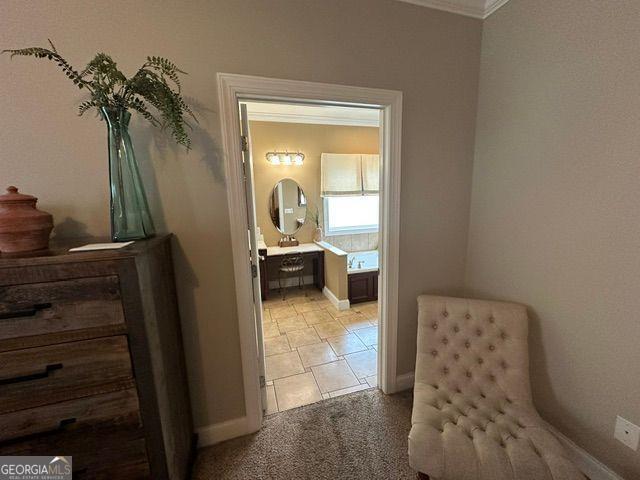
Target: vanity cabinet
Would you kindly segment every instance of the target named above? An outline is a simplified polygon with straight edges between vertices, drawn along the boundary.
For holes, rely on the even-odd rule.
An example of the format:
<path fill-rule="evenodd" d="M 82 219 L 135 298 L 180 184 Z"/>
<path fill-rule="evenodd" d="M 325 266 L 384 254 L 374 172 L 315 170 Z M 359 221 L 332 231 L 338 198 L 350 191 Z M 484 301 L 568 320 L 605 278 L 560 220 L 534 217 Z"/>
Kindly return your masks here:
<path fill-rule="evenodd" d="M 278 280 L 278 271 L 282 260 L 285 255 L 294 254 L 299 254 L 303 257 L 305 264 L 305 270 L 311 270 L 313 277 L 313 284 L 318 290 L 322 291 L 325 285 L 325 279 L 324 250 L 320 247 L 314 244 L 301 244 L 295 247 L 271 247 L 259 249 L 260 261 L 260 277 L 261 295 L 263 301 L 268 300 L 270 292 L 269 284 L 271 280 Z"/>
<path fill-rule="evenodd" d="M 124 478 L 189 479 L 195 444 L 170 249 L 170 236 L 166 235 L 133 244 L 118 250 L 68 253 L 68 248 L 88 243 L 87 239 L 59 246 L 46 254 L 25 258 L 0 258 L 0 455 L 64 455 L 73 456 L 73 478 L 107 479 Z"/>
<path fill-rule="evenodd" d="M 360 273 L 352 273 L 348 275 L 348 296 L 350 304 L 372 301 L 378 300 L 378 270 Z"/>

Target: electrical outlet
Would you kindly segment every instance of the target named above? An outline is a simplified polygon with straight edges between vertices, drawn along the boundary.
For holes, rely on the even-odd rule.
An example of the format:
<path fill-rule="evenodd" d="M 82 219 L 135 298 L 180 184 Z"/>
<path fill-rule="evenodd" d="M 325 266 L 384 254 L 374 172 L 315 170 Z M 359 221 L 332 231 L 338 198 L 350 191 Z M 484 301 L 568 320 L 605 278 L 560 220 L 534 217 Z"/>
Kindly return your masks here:
<path fill-rule="evenodd" d="M 614 433 L 614 438 L 627 446 L 633 450 L 637 451 L 638 449 L 640 438 L 640 427 L 619 416 L 617 416 Z"/>

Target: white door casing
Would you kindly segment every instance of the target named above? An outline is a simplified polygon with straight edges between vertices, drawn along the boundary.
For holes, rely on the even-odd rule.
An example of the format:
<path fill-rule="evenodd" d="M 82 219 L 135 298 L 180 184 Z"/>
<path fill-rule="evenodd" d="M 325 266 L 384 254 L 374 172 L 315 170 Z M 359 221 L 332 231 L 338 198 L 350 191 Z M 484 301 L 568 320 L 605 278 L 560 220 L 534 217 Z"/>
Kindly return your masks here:
<path fill-rule="evenodd" d="M 261 396 L 262 413 L 266 408 L 266 382 L 263 328 L 263 315 L 259 274 L 259 260 L 258 243 L 256 235 L 257 229 L 257 223 L 255 210 L 253 162 L 252 156 L 250 131 L 246 105 L 242 104 L 240 108 L 240 117 L 242 160 L 245 188 L 245 196 L 247 211 L 250 265 L 253 286 L 252 293 L 252 300 L 254 308 L 254 322 L 256 331 L 258 368 Z"/>
<path fill-rule="evenodd" d="M 381 113 L 380 143 L 381 169 L 381 234 L 379 239 L 380 261 L 380 301 L 378 375 L 380 388 L 386 393 L 396 392 L 399 238 L 402 93 L 397 91 L 231 74 L 218 73 L 218 88 L 232 244 L 245 400 L 244 434 L 260 430 L 262 423 L 262 404 L 260 384 L 261 366 L 257 356 L 261 341 L 257 334 L 253 296 L 254 280 L 251 274 L 251 260 L 247 254 L 251 249 L 247 226 L 249 222 L 242 161 L 241 126 L 238 120 L 239 100 L 275 100 L 304 103 L 378 108 Z"/>

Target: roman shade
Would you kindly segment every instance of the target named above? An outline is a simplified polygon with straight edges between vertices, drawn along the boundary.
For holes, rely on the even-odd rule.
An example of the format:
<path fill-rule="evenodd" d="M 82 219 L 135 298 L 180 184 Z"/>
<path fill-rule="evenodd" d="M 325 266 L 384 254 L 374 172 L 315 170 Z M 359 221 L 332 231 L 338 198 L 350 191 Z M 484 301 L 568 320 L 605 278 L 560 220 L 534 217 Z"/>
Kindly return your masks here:
<path fill-rule="evenodd" d="M 380 175 L 379 164 L 379 155 L 367 154 L 363 154 L 361 157 L 363 188 L 363 195 L 377 195 L 379 192 L 379 179 Z"/>
<path fill-rule="evenodd" d="M 322 153 L 321 158 L 321 196 L 327 197 L 366 195 L 374 195 L 379 193 L 379 156 L 368 154 L 344 154 Z"/>

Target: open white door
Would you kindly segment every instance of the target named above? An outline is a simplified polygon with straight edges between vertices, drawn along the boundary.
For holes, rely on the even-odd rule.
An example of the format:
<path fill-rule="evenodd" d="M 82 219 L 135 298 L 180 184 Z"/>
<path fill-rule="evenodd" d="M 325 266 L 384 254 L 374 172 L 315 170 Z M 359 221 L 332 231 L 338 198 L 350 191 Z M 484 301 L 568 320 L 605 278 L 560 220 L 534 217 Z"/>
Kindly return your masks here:
<path fill-rule="evenodd" d="M 253 168 L 250 145 L 251 145 L 246 104 L 240 104 L 240 114 L 243 169 L 244 174 L 248 224 L 248 233 L 249 237 L 253 294 L 253 298 L 257 344 L 257 353 L 260 379 L 260 385 L 263 413 L 266 408 L 266 383 L 264 346 L 261 293 L 259 273 L 259 259 L 255 209 Z"/>

